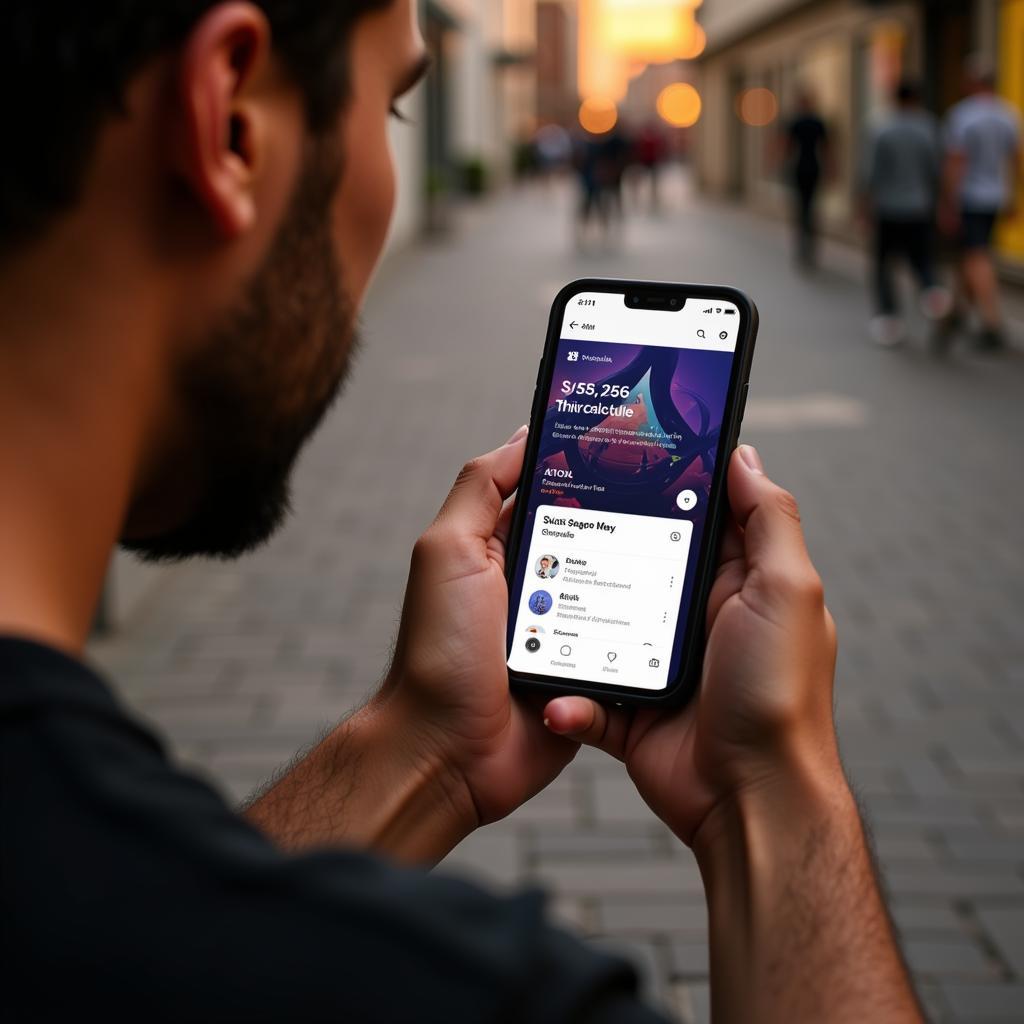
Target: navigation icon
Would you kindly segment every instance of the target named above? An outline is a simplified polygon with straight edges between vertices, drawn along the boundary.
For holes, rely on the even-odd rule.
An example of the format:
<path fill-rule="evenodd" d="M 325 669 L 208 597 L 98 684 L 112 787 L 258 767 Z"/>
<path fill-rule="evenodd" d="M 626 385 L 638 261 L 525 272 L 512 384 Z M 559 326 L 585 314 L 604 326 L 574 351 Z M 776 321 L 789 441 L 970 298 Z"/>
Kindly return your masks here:
<path fill-rule="evenodd" d="M 698 499 L 696 492 L 691 489 L 685 489 L 680 491 L 676 498 L 676 503 L 679 509 L 685 512 L 691 510 L 697 505 Z"/>

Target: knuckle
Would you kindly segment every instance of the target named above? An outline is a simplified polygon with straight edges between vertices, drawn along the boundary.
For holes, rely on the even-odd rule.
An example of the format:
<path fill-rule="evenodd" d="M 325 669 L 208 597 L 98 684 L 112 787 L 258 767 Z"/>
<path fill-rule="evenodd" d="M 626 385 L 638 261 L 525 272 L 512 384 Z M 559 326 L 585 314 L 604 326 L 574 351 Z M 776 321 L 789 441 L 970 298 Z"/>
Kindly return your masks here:
<path fill-rule="evenodd" d="M 795 497 L 789 491 L 780 488 L 776 496 L 776 506 L 783 515 L 798 524 L 801 522 L 801 517 L 798 503 Z"/>
<path fill-rule="evenodd" d="M 482 456 L 476 456 L 467 461 L 460 470 L 456 480 L 456 486 L 478 478 L 486 470 L 486 459 Z"/>
<path fill-rule="evenodd" d="M 796 567 L 783 567 L 771 573 L 768 579 L 768 586 L 783 598 L 794 603 L 810 605 L 824 604 L 824 588 L 820 577 L 812 568 Z"/>

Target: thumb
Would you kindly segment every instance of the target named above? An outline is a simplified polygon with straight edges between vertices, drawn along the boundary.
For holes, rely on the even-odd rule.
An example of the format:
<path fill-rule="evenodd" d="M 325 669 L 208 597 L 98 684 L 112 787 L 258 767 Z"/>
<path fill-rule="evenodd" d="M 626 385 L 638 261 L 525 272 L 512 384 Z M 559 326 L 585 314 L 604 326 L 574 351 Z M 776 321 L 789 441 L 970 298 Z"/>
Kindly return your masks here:
<path fill-rule="evenodd" d="M 741 445 L 733 454 L 728 471 L 728 496 L 735 520 L 743 531 L 744 551 L 752 586 L 766 585 L 774 591 L 789 584 L 807 587 L 818 579 L 806 548 L 797 502 L 791 494 L 776 484 L 766 475 L 759 455 L 751 445 Z"/>
<path fill-rule="evenodd" d="M 488 540 L 493 535 L 504 501 L 514 490 L 518 482 L 524 458 L 527 429 L 525 425 L 515 432 L 504 445 L 486 454 L 470 460 L 462 468 L 436 519 L 436 524 Z"/>

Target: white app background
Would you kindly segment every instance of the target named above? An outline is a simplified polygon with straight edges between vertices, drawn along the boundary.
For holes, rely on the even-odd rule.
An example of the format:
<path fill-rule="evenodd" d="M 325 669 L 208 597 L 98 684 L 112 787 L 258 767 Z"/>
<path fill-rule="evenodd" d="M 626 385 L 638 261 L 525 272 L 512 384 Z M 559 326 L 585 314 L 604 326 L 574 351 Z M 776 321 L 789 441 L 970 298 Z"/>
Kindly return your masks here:
<path fill-rule="evenodd" d="M 693 526 L 684 520 L 542 505 L 537 509 L 508 665 L 516 671 L 659 690 L 666 686 Z M 558 564 L 554 577 L 541 559 Z"/>

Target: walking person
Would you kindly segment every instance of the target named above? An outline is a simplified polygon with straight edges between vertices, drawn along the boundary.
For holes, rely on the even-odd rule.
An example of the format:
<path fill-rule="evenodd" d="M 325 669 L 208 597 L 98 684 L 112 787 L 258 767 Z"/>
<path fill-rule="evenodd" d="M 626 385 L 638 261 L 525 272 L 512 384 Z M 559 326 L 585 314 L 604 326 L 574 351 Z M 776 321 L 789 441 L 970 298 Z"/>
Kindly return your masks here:
<path fill-rule="evenodd" d="M 893 111 L 876 127 L 866 148 L 862 177 L 862 198 L 865 217 L 871 222 L 874 236 L 874 267 L 873 278 L 875 313 L 870 325 L 872 338 L 881 346 L 891 346 L 904 341 L 906 334 L 893 279 L 893 264 L 897 258 L 905 258 L 920 285 L 922 313 L 936 325 L 949 314 L 952 302 L 948 291 L 937 284 L 933 251 L 933 224 L 940 186 L 942 153 L 937 119 L 922 107 L 919 86 L 906 79 L 896 87 Z"/>
<path fill-rule="evenodd" d="M 958 310 L 950 325 L 955 327 L 967 306 L 974 307 L 982 323 L 976 347 L 989 351 L 1001 350 L 1005 343 L 997 276 L 991 253 L 991 238 L 998 216 L 1011 213 L 1020 171 L 1021 147 L 1020 115 L 1011 105 L 995 94 L 995 72 L 991 66 L 975 55 L 967 61 L 965 79 L 967 96 L 951 109 L 947 117 L 945 135 L 946 147 L 942 225 L 959 245 L 958 282 Z"/>
<path fill-rule="evenodd" d="M 796 115 L 787 127 L 784 139 L 786 165 L 794 197 L 794 215 L 796 231 L 796 258 L 798 266 L 805 270 L 812 270 L 816 265 L 817 234 L 816 203 L 821 179 L 830 166 L 829 137 L 825 123 L 818 113 L 813 95 L 807 90 L 801 90 L 797 98 Z"/>

